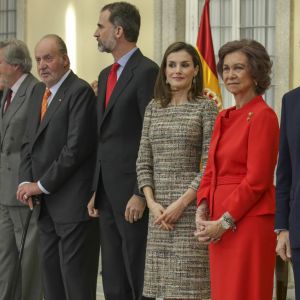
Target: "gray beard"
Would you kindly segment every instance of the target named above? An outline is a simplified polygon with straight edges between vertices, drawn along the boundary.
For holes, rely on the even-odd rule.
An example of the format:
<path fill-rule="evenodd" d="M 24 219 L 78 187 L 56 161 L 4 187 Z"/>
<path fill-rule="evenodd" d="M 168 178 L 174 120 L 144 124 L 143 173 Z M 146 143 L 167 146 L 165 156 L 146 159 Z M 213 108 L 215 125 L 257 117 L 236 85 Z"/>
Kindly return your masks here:
<path fill-rule="evenodd" d="M 98 48 L 99 52 L 104 53 L 102 52 L 111 53 L 111 50 L 107 48 L 101 43 L 98 42 Z"/>

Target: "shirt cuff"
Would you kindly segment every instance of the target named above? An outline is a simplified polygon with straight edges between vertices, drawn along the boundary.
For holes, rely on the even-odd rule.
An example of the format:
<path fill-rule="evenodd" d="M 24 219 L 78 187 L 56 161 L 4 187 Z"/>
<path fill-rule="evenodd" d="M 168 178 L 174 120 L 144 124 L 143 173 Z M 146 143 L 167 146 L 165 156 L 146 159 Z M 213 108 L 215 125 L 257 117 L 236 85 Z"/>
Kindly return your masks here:
<path fill-rule="evenodd" d="M 28 183 L 32 183 L 31 182 L 23 181 L 25 182 L 21 182 L 18 186 L 21 186 Z"/>
<path fill-rule="evenodd" d="M 278 235 L 280 232 L 284 231 L 288 231 L 288 229 L 275 229 L 274 232 Z"/>
<path fill-rule="evenodd" d="M 42 185 L 40 181 L 38 181 L 37 184 L 41 191 L 45 194 L 49 195 L 51 193 L 47 191 Z"/>

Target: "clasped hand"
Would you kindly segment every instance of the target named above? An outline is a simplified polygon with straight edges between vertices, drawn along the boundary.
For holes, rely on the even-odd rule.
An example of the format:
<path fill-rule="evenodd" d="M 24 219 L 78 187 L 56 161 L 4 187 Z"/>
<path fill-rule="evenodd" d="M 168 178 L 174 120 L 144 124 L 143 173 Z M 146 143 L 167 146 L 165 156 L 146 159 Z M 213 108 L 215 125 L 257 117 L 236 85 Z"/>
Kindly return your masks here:
<path fill-rule="evenodd" d="M 222 236 L 226 230 L 222 227 L 221 223 L 221 219 L 217 220 L 211 221 L 208 220 L 208 210 L 204 207 L 198 207 L 196 214 L 196 230 L 194 234 L 200 243 L 206 244 L 219 241 Z"/>
<path fill-rule="evenodd" d="M 42 194 L 42 192 L 36 182 L 30 182 L 19 185 L 16 195 L 16 198 L 21 202 L 26 205 L 28 205 L 30 209 L 33 209 L 33 205 L 32 196 Z"/>
<path fill-rule="evenodd" d="M 183 213 L 185 209 L 183 202 L 179 199 L 172 203 L 166 208 L 165 208 L 160 204 L 156 202 L 155 202 L 149 207 L 150 211 L 154 216 L 155 221 L 154 224 L 159 226 L 160 229 L 167 230 L 172 230 L 174 229 L 174 225 L 181 216 Z"/>

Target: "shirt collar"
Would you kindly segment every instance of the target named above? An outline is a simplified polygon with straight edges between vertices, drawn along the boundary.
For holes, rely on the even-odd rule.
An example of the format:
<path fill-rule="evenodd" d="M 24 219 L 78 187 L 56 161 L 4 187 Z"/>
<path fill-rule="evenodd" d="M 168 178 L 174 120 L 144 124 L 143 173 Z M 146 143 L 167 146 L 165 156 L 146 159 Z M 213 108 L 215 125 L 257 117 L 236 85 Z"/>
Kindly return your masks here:
<path fill-rule="evenodd" d="M 132 49 L 120 58 L 117 62 L 119 63 L 120 67 L 124 68 L 126 64 L 135 51 L 139 48 L 135 47 Z"/>
<path fill-rule="evenodd" d="M 11 97 L 12 101 L 14 97 L 15 96 L 22 83 L 26 78 L 28 75 L 28 73 L 26 73 L 22 75 L 21 76 L 13 85 L 10 89 L 12 90 L 12 99 Z"/>
<path fill-rule="evenodd" d="M 58 90 L 69 74 L 70 74 L 71 70 L 68 70 L 61 78 L 56 84 L 49 88 L 49 89 L 51 92 L 51 100 L 54 97 Z"/>

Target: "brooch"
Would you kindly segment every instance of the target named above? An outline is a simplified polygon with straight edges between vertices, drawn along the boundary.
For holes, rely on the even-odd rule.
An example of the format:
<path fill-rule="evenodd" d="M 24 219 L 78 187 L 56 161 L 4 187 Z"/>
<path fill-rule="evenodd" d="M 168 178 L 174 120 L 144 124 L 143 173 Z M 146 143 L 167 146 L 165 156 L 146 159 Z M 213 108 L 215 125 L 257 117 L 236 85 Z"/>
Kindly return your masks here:
<path fill-rule="evenodd" d="M 249 112 L 247 118 L 248 123 L 249 122 L 254 113 L 253 112 Z"/>

